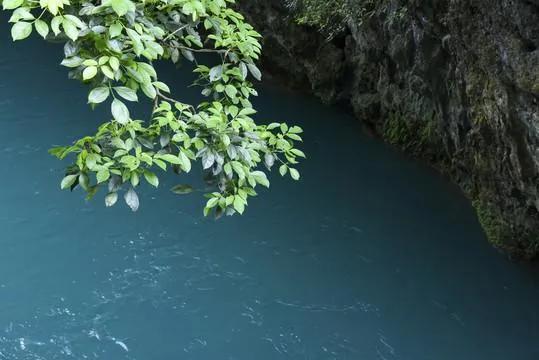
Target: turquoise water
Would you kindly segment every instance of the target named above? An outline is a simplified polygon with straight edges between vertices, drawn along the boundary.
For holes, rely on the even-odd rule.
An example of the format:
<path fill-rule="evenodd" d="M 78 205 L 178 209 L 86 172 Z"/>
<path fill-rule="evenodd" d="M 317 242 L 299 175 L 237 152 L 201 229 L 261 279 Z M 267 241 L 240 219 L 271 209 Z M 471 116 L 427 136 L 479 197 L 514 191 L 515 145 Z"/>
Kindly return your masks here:
<path fill-rule="evenodd" d="M 108 111 L 102 107 L 93 112 L 85 105 L 86 88 L 68 79 L 64 68 L 58 66 L 62 50 L 35 39 L 12 46 L 4 20 L 0 42 L 0 163 L 3 169 L 0 183 L 0 359 L 211 360 L 341 359 L 360 360 L 392 359 L 415 360 L 531 360 L 539 358 L 538 269 L 510 263 L 489 247 L 467 201 L 456 188 L 426 167 L 408 159 L 363 134 L 357 121 L 335 109 L 320 106 L 315 100 L 272 87 L 262 88 L 259 103 L 262 118 L 296 121 L 306 129 L 304 150 L 310 155 L 302 167 L 303 179 L 299 183 L 273 178 L 272 189 L 253 200 L 245 216 L 214 221 L 202 218 L 202 195 L 180 197 L 170 194 L 167 189 L 185 180 L 171 176 L 163 180 L 160 190 L 143 189 L 141 210 L 133 215 L 124 204 L 107 210 L 100 199 L 85 204 L 81 195 L 59 191 L 64 166 L 45 152 L 52 145 L 65 144 L 94 130 Z M 186 74 L 164 66 L 165 78 L 189 100 L 197 96 L 184 90 Z"/>

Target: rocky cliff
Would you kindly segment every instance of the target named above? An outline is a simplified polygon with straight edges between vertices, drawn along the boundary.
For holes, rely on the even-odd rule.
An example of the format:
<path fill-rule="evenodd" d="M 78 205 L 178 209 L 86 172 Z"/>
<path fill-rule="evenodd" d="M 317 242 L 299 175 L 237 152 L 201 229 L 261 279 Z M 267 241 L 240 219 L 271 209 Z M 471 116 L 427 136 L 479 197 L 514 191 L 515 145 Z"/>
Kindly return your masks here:
<path fill-rule="evenodd" d="M 470 198 L 489 239 L 494 245 L 516 258 L 533 258 L 539 255 L 539 37 L 539 0 L 329 0 L 320 7 L 308 7 L 297 2 L 292 7 L 281 0 L 244 0 L 241 6 L 251 22 L 264 35 L 265 47 L 264 69 L 269 73 L 280 76 L 292 85 L 306 88 L 327 103 L 345 104 L 376 134 L 407 152 L 427 160 L 458 183 Z"/>

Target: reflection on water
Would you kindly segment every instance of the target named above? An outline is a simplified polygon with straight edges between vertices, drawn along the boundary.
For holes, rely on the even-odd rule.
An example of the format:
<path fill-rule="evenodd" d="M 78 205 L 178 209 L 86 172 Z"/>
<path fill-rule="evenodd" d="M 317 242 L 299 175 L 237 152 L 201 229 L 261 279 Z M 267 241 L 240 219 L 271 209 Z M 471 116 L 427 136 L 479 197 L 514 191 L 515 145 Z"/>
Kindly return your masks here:
<path fill-rule="evenodd" d="M 227 360 L 324 359 L 495 360 L 539 358 L 539 330 L 537 270 L 509 263 L 489 247 L 465 198 L 452 186 L 425 167 L 407 159 L 361 133 L 357 121 L 304 97 L 271 87 L 263 89 L 259 104 L 262 118 L 296 120 L 306 131 L 304 148 L 309 156 L 302 169 L 304 178 L 298 183 L 273 178 L 271 192 L 264 191 L 250 206 L 245 216 L 213 221 L 200 216 L 204 200 L 199 193 L 181 198 L 167 192 L 170 187 L 182 181 L 172 176 L 164 178 L 160 190 L 143 189 L 141 210 L 134 215 L 123 205 L 106 210 L 100 198 L 85 204 L 80 193 L 72 194 L 58 190 L 63 165 L 45 153 L 51 145 L 65 144 L 92 131 L 107 114 L 105 106 L 92 111 L 85 105 L 86 91 L 80 84 L 67 80 L 66 71 L 57 65 L 62 51 L 37 40 L 11 45 L 4 20 L 0 52 L 0 110 L 0 163 L 4 169 L 0 180 L 0 359 L 114 359 L 167 360 L 174 359 Z M 162 70 L 184 97 L 194 101 L 194 88 L 184 93 L 185 73 L 164 65 Z"/>

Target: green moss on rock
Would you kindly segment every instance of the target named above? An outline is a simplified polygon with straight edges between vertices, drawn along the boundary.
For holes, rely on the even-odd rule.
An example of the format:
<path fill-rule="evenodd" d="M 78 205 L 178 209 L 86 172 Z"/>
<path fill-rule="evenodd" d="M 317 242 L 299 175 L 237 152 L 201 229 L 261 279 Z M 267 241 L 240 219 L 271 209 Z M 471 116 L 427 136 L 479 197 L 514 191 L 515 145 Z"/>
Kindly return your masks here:
<path fill-rule="evenodd" d="M 496 211 L 496 207 L 488 202 L 488 194 L 482 193 L 471 203 L 477 212 L 478 219 L 484 230 L 488 240 L 493 246 L 515 258 L 522 259 L 534 259 L 539 251 L 539 235 L 525 231 L 521 231 L 512 227 L 508 221 L 500 214 Z"/>
<path fill-rule="evenodd" d="M 428 113 L 429 115 L 422 118 L 417 118 L 417 113 L 413 113 L 401 110 L 395 110 L 387 114 L 387 119 L 384 125 L 383 132 L 383 138 L 391 144 L 416 154 L 421 153 L 430 144 L 436 143 L 435 124 L 436 115 L 434 111 Z"/>
<path fill-rule="evenodd" d="M 472 202 L 472 204 L 476 211 L 478 219 L 481 224 L 490 243 L 496 247 L 503 250 L 507 250 L 507 240 L 511 235 L 511 230 L 502 217 L 496 214 L 492 207 L 484 199 L 478 198 Z"/>

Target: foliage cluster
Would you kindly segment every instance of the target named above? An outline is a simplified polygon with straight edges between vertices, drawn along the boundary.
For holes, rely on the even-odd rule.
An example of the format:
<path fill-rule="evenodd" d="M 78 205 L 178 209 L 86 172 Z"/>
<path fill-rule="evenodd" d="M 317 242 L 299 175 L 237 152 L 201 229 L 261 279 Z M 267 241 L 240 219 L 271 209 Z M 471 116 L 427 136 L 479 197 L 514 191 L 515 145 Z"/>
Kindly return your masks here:
<path fill-rule="evenodd" d="M 340 34 L 345 30 L 347 25 L 352 24 L 359 26 L 372 17 L 383 13 L 387 25 L 403 18 L 406 14 L 407 8 L 394 1 L 384 0 L 286 0 L 288 6 L 295 15 L 295 19 L 299 24 L 311 26 L 315 27 L 330 40 Z"/>
<path fill-rule="evenodd" d="M 233 0 L 2 0 L 3 9 L 11 11 L 11 34 L 14 41 L 26 39 L 35 30 L 43 39 L 65 40 L 63 65 L 70 69 L 70 76 L 89 85 L 88 102 L 93 106 L 110 102 L 111 120 L 103 123 L 94 135 L 83 137 L 70 146 L 52 148 L 50 152 L 60 159 L 71 157 L 75 159 L 61 182 L 61 189 L 83 188 L 92 198 L 100 188 L 106 188 L 105 205 L 113 207 L 122 192 L 125 201 L 134 212 L 140 207 L 136 190 L 142 179 L 156 188 L 159 184 L 158 172 L 172 170 L 179 174 L 191 172 L 193 162 L 201 163 L 205 180 L 216 190 L 208 194 L 204 213 L 216 215 L 243 213 L 249 197 L 257 195 L 255 189 L 258 185 L 269 187 L 269 181 L 263 169 L 279 168 L 280 174 L 298 180 L 300 176 L 295 166 L 305 154 L 294 146 L 301 140 L 302 128 L 279 123 L 258 126 L 252 117 L 256 112 L 249 98 L 258 95 L 251 82 L 252 78 L 260 80 L 261 74 L 255 63 L 261 54 L 260 35 L 244 20 L 243 16 L 230 7 Z M 169 87 L 159 77 L 153 62 L 159 59 L 191 62 L 197 77 L 196 83 L 207 100 L 197 105 L 187 104 L 172 97 Z M 145 121 L 134 118 L 127 104 L 138 101 L 142 94 L 153 101 L 152 117 Z M 220 59 L 216 66 L 208 66 L 199 62 L 201 53 L 212 53 Z M 182 194 L 192 191 L 191 185 L 179 185 L 172 190 Z"/>
<path fill-rule="evenodd" d="M 348 2 L 347 0 L 329 0 L 325 1 L 321 0 L 286 0 L 289 7 L 296 15 L 296 20 L 299 24 L 313 26 L 315 27 L 330 38 L 342 31 L 345 27 L 345 20 L 347 16 Z"/>

